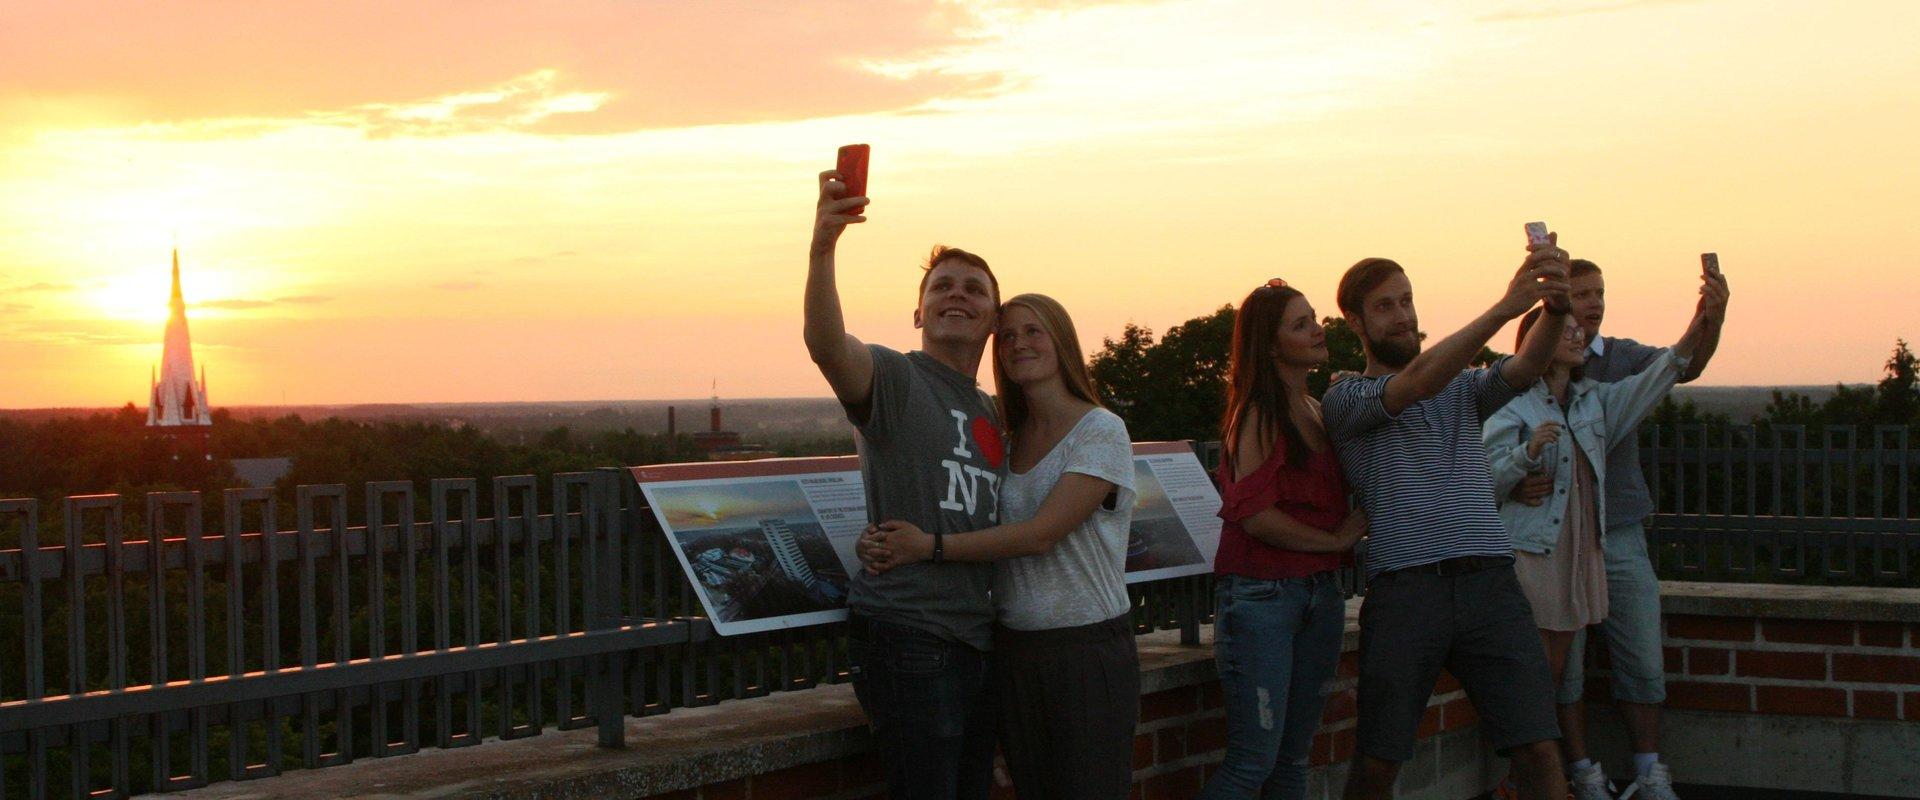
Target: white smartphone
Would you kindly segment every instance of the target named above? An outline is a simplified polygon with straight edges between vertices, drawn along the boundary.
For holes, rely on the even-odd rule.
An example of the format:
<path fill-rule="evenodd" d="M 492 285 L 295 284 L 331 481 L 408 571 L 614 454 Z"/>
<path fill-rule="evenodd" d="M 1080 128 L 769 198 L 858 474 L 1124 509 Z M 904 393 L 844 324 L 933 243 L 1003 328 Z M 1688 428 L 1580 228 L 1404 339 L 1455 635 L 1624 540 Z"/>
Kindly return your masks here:
<path fill-rule="evenodd" d="M 1529 222 L 1525 224 L 1526 235 L 1530 246 L 1544 246 L 1550 244 L 1548 236 L 1548 228 L 1544 222 Z"/>
<path fill-rule="evenodd" d="M 1701 254 L 1701 261 L 1703 272 L 1708 275 L 1718 275 L 1720 270 L 1717 253 L 1709 252 Z"/>

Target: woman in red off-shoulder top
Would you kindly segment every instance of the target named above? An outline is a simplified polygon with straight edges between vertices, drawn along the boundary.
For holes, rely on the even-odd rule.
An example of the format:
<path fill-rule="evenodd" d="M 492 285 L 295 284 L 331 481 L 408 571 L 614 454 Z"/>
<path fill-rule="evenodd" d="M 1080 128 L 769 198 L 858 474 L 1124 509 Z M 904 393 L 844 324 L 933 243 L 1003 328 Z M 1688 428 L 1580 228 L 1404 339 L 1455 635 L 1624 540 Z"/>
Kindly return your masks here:
<path fill-rule="evenodd" d="M 1224 760 L 1206 787 L 1203 798 L 1304 798 L 1309 748 L 1325 701 L 1319 690 L 1337 665 L 1344 623 L 1344 600 L 1333 570 L 1350 561 L 1352 544 L 1366 531 L 1364 512 L 1348 510 L 1345 479 L 1321 421 L 1319 405 L 1306 391 L 1307 372 L 1328 360 L 1324 331 L 1305 296 L 1276 278 L 1247 295 L 1236 315 L 1227 409 L 1222 428 L 1223 453 L 1218 474 L 1222 489 L 1222 532 L 1216 557 L 1217 595 L 1215 646 L 1227 717 L 1228 741 Z"/>

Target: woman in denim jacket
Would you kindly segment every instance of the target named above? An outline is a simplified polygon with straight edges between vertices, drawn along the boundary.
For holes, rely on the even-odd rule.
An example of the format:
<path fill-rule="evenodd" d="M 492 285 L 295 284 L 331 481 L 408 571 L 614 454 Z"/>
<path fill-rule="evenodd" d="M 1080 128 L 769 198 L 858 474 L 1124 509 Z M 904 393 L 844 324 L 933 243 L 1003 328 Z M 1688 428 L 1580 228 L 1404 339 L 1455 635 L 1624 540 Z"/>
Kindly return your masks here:
<path fill-rule="evenodd" d="M 1522 396 L 1507 404 L 1484 424 L 1483 433 L 1503 522 L 1515 545 L 1515 570 L 1532 608 L 1558 686 L 1574 633 L 1607 617 L 1608 599 L 1601 541 L 1605 491 L 1605 462 L 1613 431 L 1631 432 L 1668 393 L 1684 371 L 1710 320 L 1703 302 L 1682 338 L 1640 373 L 1616 383 L 1603 384 L 1582 377 L 1587 345 L 1583 327 L 1568 317 L 1548 373 Z M 1538 507 L 1508 500 L 1510 492 L 1529 474 L 1551 474 L 1554 489 Z M 1518 341 L 1524 342 L 1541 313 L 1536 309 L 1521 320 Z"/>

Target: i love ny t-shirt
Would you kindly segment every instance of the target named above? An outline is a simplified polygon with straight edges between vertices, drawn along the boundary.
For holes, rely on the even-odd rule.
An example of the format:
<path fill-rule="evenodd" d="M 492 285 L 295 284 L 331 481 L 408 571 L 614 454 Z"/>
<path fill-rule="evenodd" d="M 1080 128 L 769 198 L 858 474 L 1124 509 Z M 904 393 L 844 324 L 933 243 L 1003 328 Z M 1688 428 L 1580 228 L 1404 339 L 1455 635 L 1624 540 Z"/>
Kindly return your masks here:
<path fill-rule="evenodd" d="M 991 402 L 973 379 L 916 350 L 907 354 L 870 344 L 874 368 L 871 400 L 866 421 L 854 418 L 871 521 L 905 520 L 929 533 L 960 534 L 996 525 L 1001 483 L 1006 469 L 1006 450 Z M 990 648 L 993 607 L 990 599 L 992 563 L 918 562 L 872 576 L 861 569 L 852 578 L 849 605 L 855 612 L 920 629 L 985 650 Z"/>

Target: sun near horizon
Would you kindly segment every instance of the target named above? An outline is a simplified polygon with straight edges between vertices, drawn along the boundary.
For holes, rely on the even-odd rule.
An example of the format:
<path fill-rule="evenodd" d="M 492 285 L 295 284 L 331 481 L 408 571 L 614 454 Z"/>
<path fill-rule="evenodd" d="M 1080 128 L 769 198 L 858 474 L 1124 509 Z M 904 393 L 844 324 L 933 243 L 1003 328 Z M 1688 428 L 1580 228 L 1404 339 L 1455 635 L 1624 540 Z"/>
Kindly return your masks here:
<path fill-rule="evenodd" d="M 1546 219 L 1573 254 L 1600 262 L 1609 280 L 1608 333 L 1665 344 L 1685 325 L 1700 251 L 1718 251 L 1735 292 L 1726 337 L 1704 384 L 1785 385 L 1872 381 L 1895 337 L 1916 337 L 1907 266 L 1920 254 L 1916 193 L 1920 6 L 1895 2 L 1784 6 L 1724 2 L 1372 3 L 1351 7 L 1210 0 L 829 3 L 757 8 L 576 3 L 493 7 L 346 3 L 108 5 L 33 1 L 10 5 L 0 38 L 0 316 L 1 407 L 102 407 L 140 400 L 165 324 L 170 250 L 179 246 L 197 361 L 213 365 L 216 405 L 699 397 L 715 379 L 731 397 L 826 395 L 800 341 L 800 295 L 815 176 L 844 142 L 872 143 L 871 218 L 841 242 L 840 283 L 851 331 L 869 341 L 909 348 L 916 261 L 937 241 L 985 254 L 1009 292 L 1042 291 L 1065 302 L 1090 353 L 1130 321 L 1159 331 L 1232 302 L 1275 275 L 1301 287 L 1325 315 L 1341 270 L 1362 256 L 1387 255 L 1409 266 L 1426 330 L 1445 334 L 1490 304 L 1521 255 L 1521 223 Z"/>

